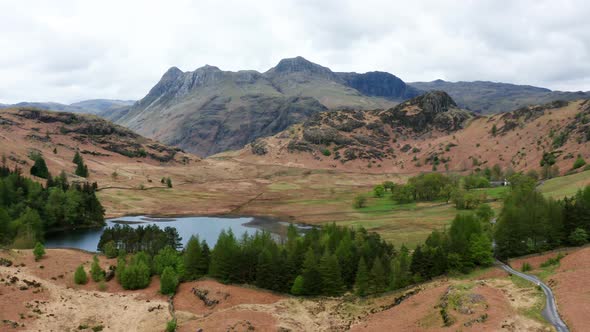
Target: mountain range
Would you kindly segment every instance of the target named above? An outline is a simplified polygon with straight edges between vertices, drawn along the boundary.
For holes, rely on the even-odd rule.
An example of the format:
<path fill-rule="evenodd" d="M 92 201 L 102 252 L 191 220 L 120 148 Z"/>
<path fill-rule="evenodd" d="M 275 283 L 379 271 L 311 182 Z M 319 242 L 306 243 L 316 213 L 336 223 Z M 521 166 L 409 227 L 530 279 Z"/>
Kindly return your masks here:
<path fill-rule="evenodd" d="M 586 99 L 590 98 L 590 92 L 573 92 L 553 91 L 549 89 L 527 85 L 519 85 L 484 81 L 462 82 L 449 82 L 442 80 L 437 80 L 430 82 L 421 82 L 407 83 L 411 86 L 422 91 L 445 91 L 455 100 L 460 107 L 483 114 L 490 114 L 511 111 L 524 106 L 542 104 L 557 100 L 571 101 L 581 99 Z"/>
<path fill-rule="evenodd" d="M 231 149 L 238 149 L 257 138 L 275 134 L 296 123 L 304 121 L 314 113 L 343 108 L 370 109 L 390 107 L 403 100 L 418 95 L 419 91 L 406 85 L 402 80 L 389 73 L 375 72 L 363 74 L 334 72 L 327 68 L 313 63 L 301 57 L 282 60 L 274 67 L 263 73 L 255 71 L 223 71 L 216 67 L 207 65 L 191 72 L 183 72 L 175 67 L 170 68 L 146 96 L 124 112 L 103 115 L 146 136 L 157 139 L 168 144 L 180 146 L 188 151 L 205 156 Z"/>
<path fill-rule="evenodd" d="M 132 105 L 136 101 L 130 100 L 97 99 L 90 99 L 70 104 L 65 104 L 53 102 L 22 102 L 15 104 L 0 104 L 0 109 L 13 108 L 35 108 L 45 110 L 86 114 L 93 114 L 115 112 Z"/>
<path fill-rule="evenodd" d="M 228 150 L 237 150 L 258 138 L 276 134 L 297 123 L 304 122 L 316 113 L 341 109 L 359 110 L 388 109 L 400 103 L 429 91 L 445 91 L 455 100 L 459 108 L 484 114 L 510 111 L 531 104 L 539 104 L 557 100 L 571 100 L 590 98 L 590 93 L 560 92 L 538 87 L 488 82 L 447 82 L 440 80 L 407 84 L 393 74 L 375 71 L 361 74 L 350 72 L 335 72 L 326 67 L 311 62 L 302 57 L 282 59 L 277 65 L 263 73 L 251 70 L 232 72 L 207 65 L 191 72 L 184 72 L 175 67 L 170 68 L 146 96 L 127 109 L 104 112 L 100 114 L 141 134 L 184 149 L 202 156 L 207 156 Z"/>
<path fill-rule="evenodd" d="M 277 65 L 262 73 L 254 70 L 224 71 L 214 66 L 206 65 L 193 71 L 184 72 L 175 67 L 169 68 L 146 96 L 138 101 L 96 99 L 70 104 L 25 102 L 13 105 L 0 105 L 0 108 L 13 107 L 33 107 L 49 110 L 96 114 L 146 136 L 170 145 L 174 145 L 201 156 L 207 156 L 229 150 L 237 150 L 261 137 L 272 136 L 295 124 L 305 122 L 317 113 L 336 110 L 387 110 L 402 102 L 431 91 L 444 91 L 450 96 L 459 108 L 479 114 L 490 114 L 511 111 L 525 106 L 542 104 L 557 100 L 569 101 L 590 98 L 590 92 L 561 92 L 533 86 L 480 81 L 468 82 L 449 82 L 441 80 L 407 83 L 393 74 L 376 71 L 359 74 L 352 72 L 337 72 L 299 57 L 282 59 Z"/>

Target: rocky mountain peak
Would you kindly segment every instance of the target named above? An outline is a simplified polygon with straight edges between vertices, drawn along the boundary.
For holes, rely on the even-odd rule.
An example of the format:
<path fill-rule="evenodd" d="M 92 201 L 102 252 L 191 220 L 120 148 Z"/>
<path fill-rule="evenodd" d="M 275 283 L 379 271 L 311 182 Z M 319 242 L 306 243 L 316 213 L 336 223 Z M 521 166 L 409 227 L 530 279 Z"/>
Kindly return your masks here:
<path fill-rule="evenodd" d="M 282 59 L 276 66 L 267 71 L 267 74 L 286 74 L 302 72 L 304 73 L 319 74 L 323 76 L 327 76 L 331 77 L 335 76 L 333 72 L 328 68 L 314 63 L 300 56 L 296 56 L 298 57 Z"/>
<path fill-rule="evenodd" d="M 404 102 L 389 110 L 384 112 L 381 117 L 384 122 L 397 126 L 403 126 L 411 129 L 417 132 L 422 132 L 431 128 L 436 128 L 445 131 L 453 131 L 461 128 L 465 121 L 474 115 L 469 112 L 459 109 L 454 100 L 445 91 L 431 91 L 424 94 Z"/>
<path fill-rule="evenodd" d="M 455 102 L 446 92 L 442 91 L 430 91 L 407 102 L 419 105 L 421 109 L 427 112 L 435 114 L 446 112 L 451 108 L 457 108 L 457 104 Z"/>
<path fill-rule="evenodd" d="M 183 75 L 183 72 L 178 68 L 174 66 L 170 68 L 163 74 L 161 81 L 162 80 L 175 80 Z"/>

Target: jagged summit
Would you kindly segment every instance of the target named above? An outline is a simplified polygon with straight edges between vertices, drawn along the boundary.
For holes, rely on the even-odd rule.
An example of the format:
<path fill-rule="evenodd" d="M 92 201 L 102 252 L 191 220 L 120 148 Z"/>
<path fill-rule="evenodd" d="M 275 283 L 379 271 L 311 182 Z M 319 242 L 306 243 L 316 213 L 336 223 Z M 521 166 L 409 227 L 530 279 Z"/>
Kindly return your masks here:
<path fill-rule="evenodd" d="M 268 76 L 282 75 L 286 75 L 296 73 L 303 73 L 320 75 L 320 76 L 332 79 L 337 79 L 336 75 L 328 68 L 312 62 L 300 56 L 292 58 L 288 58 L 280 60 L 278 64 L 274 67 L 270 69 L 266 72 L 264 74 Z"/>
<path fill-rule="evenodd" d="M 142 134 L 172 145 L 176 145 L 203 156 L 209 155 L 230 149 L 238 149 L 259 137 L 273 135 L 295 123 L 304 121 L 314 114 L 329 109 L 353 109 L 358 110 L 387 109 L 406 99 L 418 94 L 417 90 L 407 86 L 403 81 L 394 75 L 382 72 L 372 72 L 364 74 L 334 72 L 328 68 L 299 56 L 280 60 L 276 66 L 263 73 L 252 70 L 224 71 L 215 66 L 206 65 L 195 70 L 184 72 L 175 67 L 170 68 L 144 98 L 113 120 Z"/>

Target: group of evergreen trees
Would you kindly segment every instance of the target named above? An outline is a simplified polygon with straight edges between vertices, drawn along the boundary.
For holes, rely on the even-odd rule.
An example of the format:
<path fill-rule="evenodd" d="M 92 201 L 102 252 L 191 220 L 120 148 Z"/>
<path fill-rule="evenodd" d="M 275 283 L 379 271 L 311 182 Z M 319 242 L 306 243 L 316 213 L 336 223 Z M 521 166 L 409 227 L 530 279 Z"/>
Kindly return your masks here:
<path fill-rule="evenodd" d="M 113 246 L 118 250 L 128 253 L 144 252 L 150 255 L 154 255 L 167 246 L 177 249 L 182 248 L 181 239 L 175 227 L 166 227 L 162 229 L 155 225 L 139 226 L 135 228 L 125 225 L 117 224 L 112 227 L 106 228 L 100 238 L 97 249 L 103 252 L 111 251 Z"/>
<path fill-rule="evenodd" d="M 224 283 L 247 283 L 271 290 L 299 295 L 326 295 L 335 296 L 351 290 L 360 296 L 381 293 L 388 290 L 396 289 L 443 274 L 450 270 L 467 271 L 476 266 L 487 266 L 493 262 L 490 236 L 481 224 L 487 222 L 475 214 L 460 214 L 453 222 L 449 232 L 433 232 L 424 245 L 417 247 L 412 254 L 409 249 L 403 246 L 398 250 L 375 233 L 371 233 L 362 228 L 355 229 L 330 225 L 320 228 L 314 228 L 301 236 L 294 226 L 290 226 L 285 240 L 279 243 L 267 232 L 258 232 L 253 235 L 245 234 L 238 239 L 230 230 L 221 232 L 214 248 L 210 249 L 205 241 L 199 241 L 198 237 L 191 237 L 183 251 L 177 251 L 177 243 L 156 242 L 150 234 L 158 234 L 150 225 L 137 232 L 128 226 L 114 226 L 117 230 L 113 232 L 106 231 L 101 242 L 103 246 L 115 244 L 120 253 L 116 276 L 126 290 L 148 287 L 151 275 L 161 275 L 161 292 L 171 294 L 180 280 L 194 280 L 204 276 L 213 277 Z M 126 249 L 140 250 L 129 261 L 125 255 Z M 135 239 L 139 244 L 132 244 L 124 239 Z"/>
<path fill-rule="evenodd" d="M 587 242 L 590 231 L 590 185 L 578 192 L 575 196 L 561 200 L 546 199 L 535 187 L 535 181 L 525 176 L 519 175 L 510 179 L 512 185 L 512 189 L 507 196 L 496 226 L 495 237 L 497 245 L 497 255 L 502 258 L 514 257 L 543 251 L 566 245 L 580 245 Z"/>
<path fill-rule="evenodd" d="M 64 173 L 54 178 L 49 175 L 47 183 L 45 187 L 39 183 L 23 176 L 18 168 L 12 170 L 3 164 L 0 168 L 0 244 L 10 244 L 16 247 L 32 247 L 38 241 L 42 241 L 45 232 L 53 229 L 74 228 L 82 226 L 99 226 L 104 224 L 104 209 L 95 195 L 96 184 L 69 184 Z"/>
<path fill-rule="evenodd" d="M 89 171 L 87 166 L 86 166 L 82 157 L 77 150 L 73 159 L 73 163 L 76 164 L 75 174 L 78 176 L 83 177 L 85 178 L 89 176 Z"/>

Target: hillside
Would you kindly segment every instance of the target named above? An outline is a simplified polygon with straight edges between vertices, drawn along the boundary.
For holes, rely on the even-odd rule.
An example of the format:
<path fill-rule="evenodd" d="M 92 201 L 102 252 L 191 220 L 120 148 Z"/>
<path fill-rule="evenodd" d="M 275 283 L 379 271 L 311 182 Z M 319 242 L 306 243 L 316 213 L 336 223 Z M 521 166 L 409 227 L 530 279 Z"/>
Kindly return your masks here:
<path fill-rule="evenodd" d="M 172 164 L 188 162 L 197 158 L 184 153 L 178 148 L 172 148 L 143 137 L 126 128 L 111 123 L 96 116 L 59 112 L 52 112 L 29 108 L 14 108 L 0 110 L 0 154 L 6 157 L 6 162 L 12 167 L 17 164 L 26 175 L 33 162 L 29 157 L 32 152 L 40 152 L 44 157 L 51 172 L 56 175 L 63 170 L 72 177 L 75 166 L 72 160 L 75 152 L 79 151 L 89 166 L 91 180 L 96 181 L 100 179 L 109 178 L 114 170 L 107 165 L 140 163 L 148 165 Z"/>
<path fill-rule="evenodd" d="M 418 92 L 393 75 L 379 72 L 362 74 L 333 72 L 328 68 L 313 63 L 301 57 L 282 60 L 274 67 L 264 73 L 249 70 L 235 72 L 223 71 L 216 67 L 207 65 L 192 72 L 183 72 L 176 67 L 170 68 L 144 98 L 123 112 L 105 112 L 101 115 L 136 131 L 141 134 L 204 156 L 231 149 L 238 149 L 257 138 L 275 134 L 296 123 L 303 122 L 316 113 L 339 108 L 370 109 L 388 107 L 406 98 L 416 96 Z"/>
<path fill-rule="evenodd" d="M 569 102 L 555 102 L 539 106 L 524 107 L 514 111 L 490 116 L 482 116 L 459 108 L 445 92 L 430 92 L 387 110 L 363 111 L 346 110 L 321 113 L 315 115 L 303 124 L 293 126 L 287 130 L 272 137 L 255 141 L 249 146 L 238 152 L 230 152 L 221 155 L 237 160 L 261 164 L 266 163 L 296 167 L 335 169 L 359 172 L 382 173 L 411 173 L 436 170 L 464 171 L 498 165 L 516 170 L 540 169 L 541 160 L 554 158 L 562 174 L 570 170 L 578 153 L 587 160 L 590 156 L 590 124 L 590 102 L 586 100 Z"/>
<path fill-rule="evenodd" d="M 53 102 L 22 102 L 10 105 L 6 104 L 0 104 L 0 109 L 11 108 L 35 108 L 54 111 L 87 114 L 112 113 L 126 108 L 132 105 L 135 101 L 127 100 L 99 99 L 94 99 L 90 100 L 86 100 L 70 104 L 64 104 Z"/>
<path fill-rule="evenodd" d="M 422 91 L 431 91 L 438 90 L 447 92 L 457 103 L 461 107 L 476 112 L 486 114 L 490 114 L 509 111 L 532 104 L 543 104 L 558 100 L 563 100 L 570 101 L 590 98 L 590 92 L 570 92 L 554 91 L 544 88 L 525 85 L 520 85 L 482 81 L 466 82 L 451 82 L 440 80 L 436 80 L 431 82 L 419 82 L 407 83 L 411 86 Z"/>

